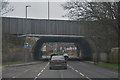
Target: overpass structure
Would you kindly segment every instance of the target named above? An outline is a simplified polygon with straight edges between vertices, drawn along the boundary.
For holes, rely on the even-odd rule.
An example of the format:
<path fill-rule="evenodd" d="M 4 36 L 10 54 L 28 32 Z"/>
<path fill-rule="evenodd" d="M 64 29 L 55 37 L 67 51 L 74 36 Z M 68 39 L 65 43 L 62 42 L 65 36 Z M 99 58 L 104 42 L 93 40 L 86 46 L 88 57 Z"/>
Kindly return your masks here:
<path fill-rule="evenodd" d="M 95 49 L 96 49 L 95 44 L 91 45 L 90 44 L 91 40 L 90 38 L 99 35 L 95 32 L 97 32 L 97 30 L 102 30 L 101 28 L 104 27 L 104 23 L 103 25 L 102 22 L 92 21 L 88 21 L 84 22 L 76 21 L 58 20 L 54 20 L 36 19 L 31 19 L 19 18 L 15 18 L 3 17 L 2 20 L 2 30 L 4 34 L 16 35 L 20 37 L 39 37 L 40 39 L 38 40 L 34 46 L 33 53 L 34 60 L 38 60 L 40 55 L 41 55 L 41 51 L 40 50 L 43 44 L 43 43 L 52 42 L 69 42 L 77 44 L 77 52 L 79 57 L 80 50 L 82 53 L 82 57 L 85 59 L 91 59 L 93 57 L 92 54 Z M 103 26 L 100 28 L 99 26 Z M 96 30 L 96 28 L 97 28 L 99 29 Z"/>

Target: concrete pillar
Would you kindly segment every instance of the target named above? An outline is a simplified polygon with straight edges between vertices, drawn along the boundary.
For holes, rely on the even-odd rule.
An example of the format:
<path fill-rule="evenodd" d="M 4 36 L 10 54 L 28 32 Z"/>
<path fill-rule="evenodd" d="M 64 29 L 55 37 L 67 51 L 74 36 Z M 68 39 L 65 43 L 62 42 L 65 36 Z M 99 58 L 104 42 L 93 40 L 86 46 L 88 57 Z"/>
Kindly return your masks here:
<path fill-rule="evenodd" d="M 75 44 L 77 48 L 77 57 L 80 57 L 80 47 L 78 43 Z"/>

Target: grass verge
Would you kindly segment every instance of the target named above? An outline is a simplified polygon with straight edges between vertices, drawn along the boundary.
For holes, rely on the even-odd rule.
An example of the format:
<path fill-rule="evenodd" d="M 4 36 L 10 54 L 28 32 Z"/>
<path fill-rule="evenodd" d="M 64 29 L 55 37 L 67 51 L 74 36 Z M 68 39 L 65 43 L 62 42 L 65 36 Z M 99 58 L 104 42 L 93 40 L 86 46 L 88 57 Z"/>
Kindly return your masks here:
<path fill-rule="evenodd" d="M 21 64 L 25 62 L 23 61 L 16 61 L 14 62 L 6 62 L 2 63 L 3 67 L 5 65 L 17 64 Z"/>
<path fill-rule="evenodd" d="M 119 63 L 119 67 L 118 64 L 114 64 L 106 63 L 99 62 L 97 65 L 109 68 L 116 69 L 120 69 L 120 66 L 119 68 L 120 64 Z"/>

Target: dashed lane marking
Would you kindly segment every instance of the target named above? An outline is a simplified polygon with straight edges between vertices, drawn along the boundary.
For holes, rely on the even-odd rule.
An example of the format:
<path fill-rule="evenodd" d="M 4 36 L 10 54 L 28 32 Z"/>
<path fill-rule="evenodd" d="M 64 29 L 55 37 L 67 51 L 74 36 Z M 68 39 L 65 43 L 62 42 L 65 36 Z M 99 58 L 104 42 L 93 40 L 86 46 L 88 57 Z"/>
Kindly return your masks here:
<path fill-rule="evenodd" d="M 80 73 L 80 75 L 84 76 L 84 74 Z"/>
<path fill-rule="evenodd" d="M 71 66 L 67 64 L 67 66 L 71 68 L 73 70 L 81 75 L 81 76 L 85 76 L 88 80 L 93 80 L 91 79 L 87 76 L 86 76 L 82 73 L 72 67 Z"/>
<path fill-rule="evenodd" d="M 74 70 L 77 72 L 78 72 L 78 70 Z"/>
<path fill-rule="evenodd" d="M 40 74 L 39 72 L 37 76 L 40 76 L 42 73 L 46 68 L 49 64 L 49 61 L 46 66 L 40 71 Z M 39 77 L 35 77 L 34 80 L 35 80 Z"/>

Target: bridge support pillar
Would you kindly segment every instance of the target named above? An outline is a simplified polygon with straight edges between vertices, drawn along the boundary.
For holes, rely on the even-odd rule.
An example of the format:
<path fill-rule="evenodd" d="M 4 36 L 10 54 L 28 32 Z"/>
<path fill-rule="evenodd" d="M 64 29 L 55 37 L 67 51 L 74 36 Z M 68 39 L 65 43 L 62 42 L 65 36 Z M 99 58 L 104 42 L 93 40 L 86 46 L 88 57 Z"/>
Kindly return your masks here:
<path fill-rule="evenodd" d="M 80 57 L 80 47 L 78 43 L 75 43 L 75 45 L 77 48 L 77 57 Z"/>
<path fill-rule="evenodd" d="M 41 59 L 42 57 L 42 51 L 41 50 L 43 43 L 42 41 L 38 40 L 35 45 L 33 51 L 33 56 L 35 61 L 37 61 Z"/>

